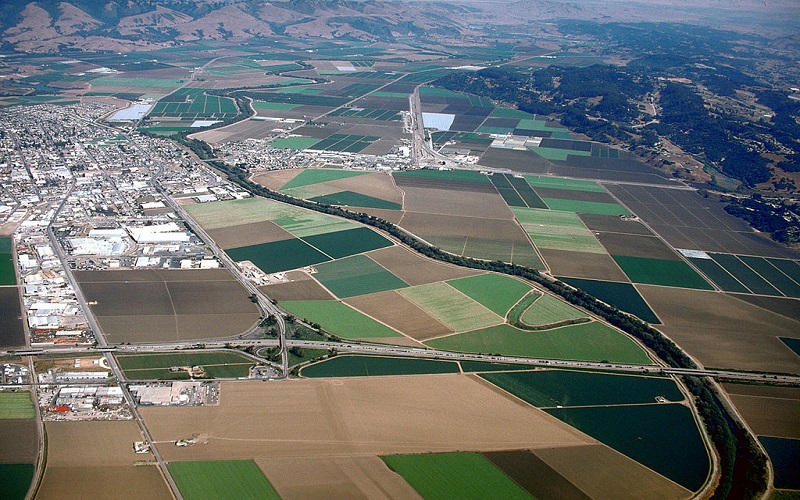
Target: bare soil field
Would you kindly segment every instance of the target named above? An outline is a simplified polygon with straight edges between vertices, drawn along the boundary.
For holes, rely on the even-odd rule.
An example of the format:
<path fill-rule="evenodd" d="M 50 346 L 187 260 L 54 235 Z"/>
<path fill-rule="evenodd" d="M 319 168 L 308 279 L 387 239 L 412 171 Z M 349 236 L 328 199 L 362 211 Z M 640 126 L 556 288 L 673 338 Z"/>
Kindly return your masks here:
<path fill-rule="evenodd" d="M 721 367 L 733 369 L 773 372 L 800 373 L 800 359 L 777 338 L 781 336 L 795 336 L 800 327 L 799 322 L 783 317 L 721 293 L 645 285 L 637 285 L 637 289 L 665 325 L 657 327 L 671 338 L 706 367 Z"/>
<path fill-rule="evenodd" d="M 770 297 L 750 295 L 737 295 L 738 298 L 757 306 L 798 321 L 800 321 L 800 300 L 791 298 Z"/>
<path fill-rule="evenodd" d="M 595 279 L 611 281 L 628 282 L 630 281 L 609 255 L 584 252 L 579 252 L 556 250 L 540 249 L 542 256 L 548 265 L 553 275 L 569 277 Z"/>
<path fill-rule="evenodd" d="M 370 258 L 390 271 L 411 286 L 419 285 L 463 277 L 473 276 L 482 273 L 477 271 L 434 261 L 426 258 L 410 250 L 400 246 L 394 246 L 370 252 L 367 254 Z"/>
<path fill-rule="evenodd" d="M 354 456 L 465 450 L 500 450 L 521 447 L 532 448 L 570 446 L 593 443 L 591 439 L 548 415 L 504 394 L 489 388 L 471 376 L 447 375 L 330 379 L 306 379 L 277 384 L 239 382 L 222 384 L 220 405 L 206 407 L 142 408 L 141 412 L 156 441 L 167 441 L 188 437 L 195 433 L 207 433 L 210 439 L 206 445 L 180 448 L 167 444 L 159 449 L 167 460 L 195 460 L 281 457 L 285 459 L 333 456 Z"/>
<path fill-rule="evenodd" d="M 402 203 L 403 199 L 402 193 L 395 185 L 392 178 L 389 174 L 381 173 L 372 174 L 336 180 L 326 183 L 329 185 L 337 188 L 341 190 L 351 191 L 396 203 Z"/>
<path fill-rule="evenodd" d="M 368 214 L 385 220 L 394 224 L 399 224 L 406 212 L 399 210 L 388 210 L 384 209 L 364 208 L 359 208 L 359 211 L 363 212 Z"/>
<path fill-rule="evenodd" d="M 54 499 L 73 498 L 86 498 L 88 488 L 102 493 L 106 498 L 172 498 L 169 490 L 156 465 L 134 466 L 135 461 L 152 461 L 152 455 L 140 455 L 133 452 L 132 442 L 142 440 L 138 428 L 134 421 L 116 421 L 96 422 L 47 422 L 46 429 L 48 440 L 48 459 L 42 483 L 36 498 Z"/>
<path fill-rule="evenodd" d="M 329 300 L 335 298 L 315 280 L 303 272 L 289 272 L 286 277 L 292 281 L 273 284 L 258 288 L 270 298 L 279 302 L 289 300 L 289 301 L 306 300 Z"/>
<path fill-rule="evenodd" d="M 610 194 L 602 192 L 562 189 L 557 189 L 541 187 L 536 187 L 535 190 L 538 195 L 542 198 L 553 198 L 579 201 L 605 203 L 616 203 L 616 201 Z"/>
<path fill-rule="evenodd" d="M 284 185 L 301 173 L 304 169 L 281 169 L 279 170 L 273 170 L 257 174 L 253 176 L 252 181 L 272 190 L 279 190 Z"/>
<path fill-rule="evenodd" d="M 513 214 L 498 192 L 468 192 L 403 186 L 400 188 L 405 192 L 403 208 L 409 212 L 449 215 L 464 217 L 513 220 Z"/>
<path fill-rule="evenodd" d="M 692 496 L 688 490 L 649 469 L 618 452 L 602 445 L 539 449 L 533 452 L 556 471 L 592 498 L 601 499 L 645 499 L 688 498 Z"/>
<path fill-rule="evenodd" d="M 32 419 L 18 419 L 8 420 L 4 419 L 0 421 L 0 463 L 35 463 L 38 453 L 38 426 L 36 420 Z"/>
<path fill-rule="evenodd" d="M 626 234 L 653 235 L 642 223 L 635 220 L 628 219 L 626 220 L 619 217 L 611 215 L 589 214 L 580 214 L 579 216 L 584 223 L 592 231 L 613 232 Z"/>
<path fill-rule="evenodd" d="M 294 238 L 292 234 L 271 221 L 263 221 L 209 230 L 208 234 L 221 248 L 226 249 L 253 245 L 274 242 Z"/>
<path fill-rule="evenodd" d="M 536 498 L 558 498 L 564 500 L 590 500 L 588 496 L 558 473 L 533 453 L 527 450 L 492 452 L 483 454 L 488 460 Z"/>
<path fill-rule="evenodd" d="M 745 384 L 724 384 L 724 388 L 729 394 L 734 404 L 750 427 L 758 435 L 800 439 L 800 394 L 800 388 L 792 387 L 782 387 L 760 386 Z"/>
<path fill-rule="evenodd" d="M 249 139 L 266 139 L 278 134 L 272 130 L 276 128 L 276 122 L 260 120 L 247 119 L 227 126 L 191 134 L 192 138 L 205 141 L 214 144 L 226 142 L 230 142 L 243 141 Z"/>
<path fill-rule="evenodd" d="M 601 232 L 596 235 L 601 244 L 605 247 L 609 254 L 668 260 L 680 260 L 679 255 L 665 244 L 662 240 L 654 236 L 634 235 L 615 233 L 605 233 Z"/>
<path fill-rule="evenodd" d="M 260 458 L 255 461 L 265 473 L 276 490 L 283 498 L 336 498 L 359 499 L 384 498 L 421 499 L 418 493 L 404 480 L 397 474 L 390 470 L 378 456 L 365 456 L 341 457 L 335 456 L 322 458 L 288 458 L 278 457 Z"/>
<path fill-rule="evenodd" d="M 396 291 L 388 291 L 346 299 L 345 302 L 370 316 L 415 339 L 420 341 L 454 332 L 453 331 L 408 300 Z"/>
<path fill-rule="evenodd" d="M 399 225 L 417 235 L 455 236 L 470 237 L 499 241 L 511 241 L 530 244 L 524 230 L 513 220 L 493 218 L 486 218 L 414 212 L 408 211 L 401 221 Z"/>
<path fill-rule="evenodd" d="M 539 156 L 528 150 L 516 150 L 496 148 L 489 147 L 481 157 L 479 163 L 491 167 L 503 169 L 510 169 L 511 171 L 536 174 L 545 174 L 553 172 L 553 164 L 549 161 Z"/>
<path fill-rule="evenodd" d="M 134 342 L 201 339 L 232 336 L 246 330 L 258 320 L 259 314 L 257 307 L 250 300 L 246 291 L 226 269 L 215 270 L 173 271 L 90 271 L 76 273 L 76 277 L 88 302 L 97 302 L 91 307 L 109 342 Z"/>

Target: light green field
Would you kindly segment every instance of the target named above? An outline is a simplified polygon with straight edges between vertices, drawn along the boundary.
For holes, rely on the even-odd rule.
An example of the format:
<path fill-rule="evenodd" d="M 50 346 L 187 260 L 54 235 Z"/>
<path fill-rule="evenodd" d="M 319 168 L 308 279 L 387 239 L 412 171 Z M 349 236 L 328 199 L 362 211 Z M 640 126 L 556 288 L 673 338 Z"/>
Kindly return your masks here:
<path fill-rule="evenodd" d="M 591 156 L 591 151 L 585 151 L 566 149 L 539 147 L 529 147 L 530 150 L 542 157 L 549 160 L 567 160 L 568 155 L 583 156 Z"/>
<path fill-rule="evenodd" d="M 526 112 L 514 109 L 501 107 L 496 107 L 492 112 L 489 117 L 496 118 L 517 118 L 521 120 L 527 120 L 534 121 L 534 115 L 530 114 Z M 517 128 L 522 128 L 518 126 Z"/>
<path fill-rule="evenodd" d="M 283 111 L 290 110 L 300 105 L 297 104 L 281 103 L 275 103 L 263 101 L 253 101 L 253 108 L 257 109 L 270 110 L 278 110 Z"/>
<path fill-rule="evenodd" d="M 231 498 L 242 499 L 281 499 L 278 494 L 256 463 L 252 460 L 220 460 L 222 461 L 170 462 L 168 466 L 169 471 L 182 495 L 186 500 L 210 500 Z"/>
<path fill-rule="evenodd" d="M 632 213 L 619 204 L 613 203 L 596 202 L 572 200 L 556 198 L 543 198 L 543 201 L 547 204 L 550 209 L 558 211 L 567 211 L 586 214 L 615 215 L 632 215 Z"/>
<path fill-rule="evenodd" d="M 320 88 L 298 87 L 289 87 L 287 88 L 283 88 L 276 91 L 278 93 L 304 94 L 305 95 L 316 95 L 321 93 L 324 89 Z"/>
<path fill-rule="evenodd" d="M 356 229 L 362 227 L 358 224 L 309 210 L 305 210 L 293 207 L 293 212 L 287 212 L 282 216 L 272 219 L 275 223 L 300 238 L 331 233 L 351 229 Z"/>
<path fill-rule="evenodd" d="M 442 88 L 422 86 L 420 89 L 420 96 L 445 97 L 449 97 L 466 98 L 468 97 L 464 94 Z"/>
<path fill-rule="evenodd" d="M 511 277 L 492 273 L 447 281 L 447 283 L 471 298 L 485 306 L 501 317 L 505 317 L 510 308 L 531 290 L 531 286 Z"/>
<path fill-rule="evenodd" d="M 629 338 L 598 321 L 584 324 L 566 326 L 551 330 L 531 332 L 523 331 L 506 324 L 432 340 L 425 342 L 431 348 L 477 353 L 498 353 L 504 355 L 592 361 L 600 362 L 604 361 L 637 364 L 652 364 L 643 350 Z"/>
<path fill-rule="evenodd" d="M 269 144 L 271 147 L 283 149 L 290 149 L 301 150 L 310 148 L 317 143 L 320 142 L 320 139 L 303 137 L 288 137 L 284 138 L 276 138 Z"/>
<path fill-rule="evenodd" d="M 162 88 L 166 89 L 177 88 L 184 84 L 185 80 L 171 79 L 139 78 L 106 77 L 102 77 L 94 79 L 90 83 L 94 86 L 110 86 L 129 87 L 152 88 Z"/>
<path fill-rule="evenodd" d="M 533 326 L 549 325 L 563 321 L 580 318 L 586 318 L 588 315 L 568 304 L 549 295 L 545 294 L 539 298 L 524 311 L 520 319 L 524 325 Z"/>
<path fill-rule="evenodd" d="M 337 297 L 344 298 L 407 287 L 406 283 L 383 267 L 363 254 L 349 257 L 317 265 L 315 277 L 320 282 Z"/>
<path fill-rule="evenodd" d="M 280 189 L 280 191 L 293 197 L 305 199 L 314 198 L 319 196 L 323 196 L 341 192 L 341 190 L 332 186 L 325 184 L 313 184 L 315 185 L 310 185 L 285 189 Z"/>
<path fill-rule="evenodd" d="M 370 172 L 335 169 L 305 169 L 300 173 L 281 187 L 281 190 L 328 182 L 346 178 L 355 177 L 368 174 Z"/>
<path fill-rule="evenodd" d="M 583 223 L 576 213 L 552 210 L 511 207 L 520 223 L 538 247 L 548 249 L 573 251 L 603 254 L 607 253 L 605 249 Z"/>
<path fill-rule="evenodd" d="M 601 186 L 592 181 L 571 179 L 558 177 L 546 176 L 530 176 L 524 176 L 528 183 L 533 187 L 543 187 L 547 188 L 571 190 L 595 192 L 606 192 Z"/>
<path fill-rule="evenodd" d="M 481 454 L 473 452 L 458 452 L 456 453 L 445 453 L 410 455 L 394 455 L 381 457 L 390 468 L 401 476 L 424 498 L 429 500 L 446 499 L 486 499 L 490 498 L 513 499 L 528 499 L 532 497 Z"/>
<path fill-rule="evenodd" d="M 439 282 L 398 290 L 402 295 L 429 314 L 454 331 L 461 332 L 473 330 L 498 324 L 503 322 L 503 318 L 446 283 Z"/>
<path fill-rule="evenodd" d="M 282 302 L 281 306 L 295 316 L 320 325 L 327 331 L 342 338 L 356 339 L 365 338 L 376 338 L 399 337 L 399 333 L 377 322 L 340 302 L 323 300 L 321 301 L 290 301 Z"/>
<path fill-rule="evenodd" d="M 0 392 L 0 420 L 5 419 L 31 419 L 35 417 L 35 412 L 33 404 L 31 400 L 29 391 L 21 392 Z"/>
<path fill-rule="evenodd" d="M 370 94 L 370 96 L 374 97 L 397 98 L 408 98 L 409 94 L 399 92 L 379 91 L 375 91 Z"/>

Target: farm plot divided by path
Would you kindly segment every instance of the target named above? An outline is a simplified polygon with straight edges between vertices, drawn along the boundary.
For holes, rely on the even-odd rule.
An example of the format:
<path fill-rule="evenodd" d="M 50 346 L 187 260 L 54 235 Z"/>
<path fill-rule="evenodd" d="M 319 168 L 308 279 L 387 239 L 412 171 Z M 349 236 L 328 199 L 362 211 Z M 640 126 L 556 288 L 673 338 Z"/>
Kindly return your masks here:
<path fill-rule="evenodd" d="M 30 392 L 26 391 L 18 392 L 0 392 L 0 497 L 12 499 L 24 499 L 32 481 L 39 448 L 37 423 L 35 419 L 36 414 Z"/>

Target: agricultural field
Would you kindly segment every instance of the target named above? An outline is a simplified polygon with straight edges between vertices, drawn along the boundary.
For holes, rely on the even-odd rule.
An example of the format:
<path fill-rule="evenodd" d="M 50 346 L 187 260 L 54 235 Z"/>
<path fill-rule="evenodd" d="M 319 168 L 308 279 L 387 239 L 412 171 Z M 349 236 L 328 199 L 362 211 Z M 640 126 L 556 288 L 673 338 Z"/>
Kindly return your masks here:
<path fill-rule="evenodd" d="M 780 438 L 768 436 L 760 436 L 759 440 L 766 450 L 774 469 L 774 486 L 779 489 L 800 490 L 800 480 L 797 475 L 797 464 L 800 459 L 800 439 L 794 439 Z"/>
<path fill-rule="evenodd" d="M 399 333 L 357 311 L 343 303 L 333 300 L 311 300 L 307 301 L 285 301 L 280 305 L 291 314 L 297 317 L 320 325 L 330 333 L 343 338 L 354 339 L 392 338 L 401 336 Z"/>
<path fill-rule="evenodd" d="M 632 282 L 636 283 L 705 290 L 713 290 L 712 286 L 705 281 L 695 270 L 682 260 L 669 260 L 621 255 L 612 255 L 613 259 L 626 274 Z"/>
<path fill-rule="evenodd" d="M 522 310 L 518 320 L 522 325 L 530 327 L 537 327 L 540 329 L 549 325 L 554 325 L 567 322 L 581 322 L 581 320 L 588 322 L 588 315 L 565 302 L 550 295 L 544 294 L 540 296 L 531 296 L 532 302 Z M 510 312 L 509 320 L 513 323 Z"/>
<path fill-rule="evenodd" d="M 324 285 L 330 292 L 341 298 L 345 298 L 408 287 L 409 285 L 365 255 L 355 255 L 316 266 L 317 272 L 314 277 Z"/>
<path fill-rule="evenodd" d="M 115 357 L 128 380 L 167 379 L 189 379 L 188 371 L 183 370 L 176 372 L 169 370 L 174 367 L 190 367 L 201 366 L 207 378 L 219 378 L 246 377 L 249 373 L 250 368 L 255 365 L 254 361 L 237 354 L 228 352 L 195 352 L 193 353 L 133 355 L 120 355 Z"/>
<path fill-rule="evenodd" d="M 224 120 L 232 118 L 239 113 L 235 103 L 232 99 L 208 94 L 205 89 L 189 88 L 182 88 L 159 100 L 150 111 L 148 116 L 151 120 L 165 117 L 178 118 L 182 120 Z"/>
<path fill-rule="evenodd" d="M 0 392 L 0 497 L 11 499 L 24 499 L 33 479 L 34 471 L 34 465 L 38 458 L 39 452 L 39 435 L 34 406 L 29 391 L 9 392 Z"/>
<path fill-rule="evenodd" d="M 621 310 L 635 315 L 641 319 L 652 324 L 657 324 L 661 322 L 647 303 L 632 284 L 615 282 L 562 277 L 559 277 L 560 280 L 584 291 L 604 302 L 614 306 Z"/>
<path fill-rule="evenodd" d="M 743 293 L 781 297 L 800 298 L 800 266 L 794 260 L 757 257 L 753 256 L 709 253 L 701 256 L 690 258 L 691 262 L 698 268 L 721 289 L 728 292 Z"/>
<path fill-rule="evenodd" d="M 758 435 L 800 439 L 800 424 L 796 417 L 800 409 L 800 389 L 795 387 L 781 387 L 726 383 L 724 387 L 737 409 L 754 433 Z"/>
<path fill-rule="evenodd" d="M 0 286 L 13 285 L 17 285 L 16 275 L 14 265 L 12 258 L 12 245 L 10 237 L 0 237 Z"/>
<path fill-rule="evenodd" d="M 519 222 L 534 242 L 538 248 L 553 250 L 562 250 L 586 253 L 605 254 L 606 251 L 575 213 L 559 211 L 523 208 L 514 208 L 514 214 Z"/>
<path fill-rule="evenodd" d="M 257 306 L 251 302 L 246 291 L 227 270 L 131 270 L 87 271 L 75 271 L 75 276 L 84 295 L 109 342 L 143 342 L 185 340 L 228 337 L 244 332 L 259 320 L 259 312 Z"/>
<path fill-rule="evenodd" d="M 255 462 L 251 460 L 221 460 L 217 461 L 185 462 L 169 462 L 168 468 L 182 496 L 188 500 L 200 500 L 229 497 L 233 496 L 238 499 L 281 499 L 269 481 Z"/>
<path fill-rule="evenodd" d="M 300 373 L 301 377 L 314 378 L 408 375 L 447 373 L 459 373 L 459 366 L 455 362 L 420 359 L 349 355 L 340 355 L 335 357 L 303 367 Z"/>
<path fill-rule="evenodd" d="M 460 332 L 473 330 L 503 323 L 503 318 L 484 305 L 472 299 L 448 283 L 434 283 L 400 290 L 399 293 L 421 309 L 441 322 L 453 331 Z"/>
<path fill-rule="evenodd" d="M 15 286 L 0 286 L 0 347 L 4 347 L 21 346 L 25 344 L 24 327 L 22 320 L 22 316 L 20 302 L 19 289 Z"/>
<path fill-rule="evenodd" d="M 6 392 L 0 392 L 0 420 L 34 419 L 35 412 L 30 392 L 26 391 L 18 392 Z"/>
<path fill-rule="evenodd" d="M 53 499 L 85 496 L 85 486 L 89 484 L 110 497 L 124 499 L 141 498 L 144 491 L 149 498 L 171 498 L 171 494 L 151 456 L 134 453 L 132 442 L 142 440 L 138 427 L 134 421 L 93 421 L 88 422 L 47 422 L 45 426 L 47 434 L 47 462 L 37 498 Z M 137 462 L 151 462 L 137 467 Z"/>

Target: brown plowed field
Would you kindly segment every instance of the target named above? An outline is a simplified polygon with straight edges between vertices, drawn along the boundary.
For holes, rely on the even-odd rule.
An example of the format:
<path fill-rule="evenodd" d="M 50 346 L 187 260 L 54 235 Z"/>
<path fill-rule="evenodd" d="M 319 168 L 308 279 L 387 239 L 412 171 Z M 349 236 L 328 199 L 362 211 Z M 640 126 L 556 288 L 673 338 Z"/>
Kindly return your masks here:
<path fill-rule="evenodd" d="M 597 238 L 610 254 L 667 260 L 681 260 L 676 252 L 670 248 L 660 239 L 654 236 L 634 235 L 615 233 L 597 233 Z"/>
<path fill-rule="evenodd" d="M 800 322 L 800 299 L 785 298 L 779 297 L 770 297 L 740 294 L 736 297 L 740 299 L 760 307 L 795 320 Z"/>
<path fill-rule="evenodd" d="M 224 249 L 234 248 L 285 240 L 293 238 L 292 234 L 271 221 L 263 221 L 215 229 L 207 231 L 209 235 L 217 245 Z"/>
<path fill-rule="evenodd" d="M 488 451 L 522 447 L 531 448 L 569 446 L 593 443 L 591 439 L 543 412 L 488 387 L 471 376 L 449 375 L 330 379 L 304 379 L 284 383 L 240 382 L 222 384 L 219 406 L 170 408 L 143 407 L 140 411 L 156 441 L 169 441 L 201 433 L 209 434 L 208 444 L 182 448 L 167 444 L 159 445 L 165 460 L 208 460 L 280 457 L 284 459 L 334 456 L 338 457 L 465 450 Z"/>
<path fill-rule="evenodd" d="M 387 269 L 402 280 L 413 286 L 480 274 L 481 272 L 431 260 L 401 246 L 394 246 L 374 251 L 366 254 L 373 260 Z"/>
<path fill-rule="evenodd" d="M 271 138 L 277 134 L 272 130 L 275 128 L 275 123 L 270 121 L 248 119 L 220 128 L 214 129 L 192 134 L 192 138 L 205 141 L 214 144 L 218 143 L 242 141 L 249 139 L 262 139 Z"/>
<path fill-rule="evenodd" d="M 729 393 L 734 404 L 755 434 L 762 435 L 800 439 L 800 388 L 790 387 L 757 386 L 746 384 L 724 384 L 725 390 Z"/>
<path fill-rule="evenodd" d="M 616 264 L 614 260 L 607 254 L 599 254 L 558 250 L 540 249 L 542 256 L 550 268 L 553 275 L 569 277 L 595 279 L 612 281 L 629 282 L 628 278 Z"/>
<path fill-rule="evenodd" d="M 244 332 L 260 318 L 258 308 L 250 300 L 246 291 L 226 269 L 215 270 L 177 271 L 95 271 L 75 273 L 87 302 L 97 302 L 91 308 L 108 340 L 112 342 L 139 342 L 204 339 L 216 337 L 228 337 Z"/>
<path fill-rule="evenodd" d="M 283 301 L 308 300 L 327 300 L 335 298 L 316 281 L 303 273 L 300 273 L 306 278 L 289 278 L 297 280 L 283 283 L 279 283 L 260 287 L 259 289 L 270 298 L 279 302 Z"/>
<path fill-rule="evenodd" d="M 617 216 L 610 215 L 590 214 L 579 214 L 580 218 L 589 229 L 594 231 L 613 232 L 628 234 L 653 235 L 642 223 L 635 220 L 624 220 Z"/>
<path fill-rule="evenodd" d="M 279 190 L 284 185 L 301 173 L 305 169 L 280 169 L 278 170 L 273 170 L 258 174 L 253 176 L 252 181 L 272 190 Z"/>
<path fill-rule="evenodd" d="M 364 208 L 359 207 L 359 211 L 363 212 L 368 214 L 385 220 L 394 224 L 399 224 L 405 212 L 400 210 L 388 210 L 384 209 Z"/>
<path fill-rule="evenodd" d="M 38 433 L 36 420 L 32 419 L 21 419 L 5 420 L 0 420 L 0 463 L 35 463 L 38 453 Z"/>
<path fill-rule="evenodd" d="M 617 203 L 615 199 L 609 194 L 604 192 L 587 191 L 536 187 L 534 191 L 542 198 L 553 198 L 579 201 L 605 203 Z"/>
<path fill-rule="evenodd" d="M 345 302 L 358 309 L 368 315 L 417 340 L 424 340 L 454 332 L 395 291 L 383 292 L 346 299 Z"/>
<path fill-rule="evenodd" d="M 401 189 L 405 192 L 404 203 L 404 209 L 409 212 L 416 212 L 428 214 L 437 214 L 479 218 L 512 220 L 514 216 L 498 192 L 469 192 L 440 189 L 401 186 Z"/>
<path fill-rule="evenodd" d="M 400 476 L 389 469 L 378 456 L 338 457 L 334 456 L 322 458 L 284 458 L 280 457 L 260 458 L 256 461 L 277 491 L 284 498 L 335 498 L 358 499 L 391 498 L 400 499 L 421 499 L 417 492 Z"/>
<path fill-rule="evenodd" d="M 395 203 L 402 203 L 402 193 L 395 185 L 391 176 L 387 173 L 373 173 L 371 174 L 346 178 L 325 183 L 341 190 L 350 191 L 378 198 Z"/>
<path fill-rule="evenodd" d="M 602 445 L 540 449 L 533 451 L 538 457 L 591 498 L 615 500 L 678 499 L 691 497 L 691 492 L 620 453 Z"/>
<path fill-rule="evenodd" d="M 728 295 L 711 291 L 702 291 L 643 285 L 638 285 L 637 289 L 659 317 L 664 325 L 658 327 L 690 354 L 707 367 L 770 372 L 800 373 L 800 358 L 784 345 L 777 337 L 794 337 L 800 329 L 800 323 L 759 308 Z"/>
<path fill-rule="evenodd" d="M 414 212 L 407 212 L 399 225 L 415 234 L 430 234 L 440 236 L 458 236 L 473 237 L 490 240 L 501 241 L 528 242 L 525 232 L 514 220 L 471 217 Z"/>
<path fill-rule="evenodd" d="M 104 498 L 171 498 L 171 494 L 157 467 L 153 465 L 135 467 L 133 462 L 153 460 L 152 454 L 134 454 L 132 443 L 142 439 L 134 421 L 118 421 L 96 422 L 49 422 L 45 424 L 48 438 L 48 452 L 47 463 L 43 479 L 37 498 L 55 499 L 74 498 L 86 498 L 88 491 L 101 492 Z"/>
<path fill-rule="evenodd" d="M 555 498 L 563 500 L 590 500 L 588 496 L 535 455 L 526 449 L 517 451 L 507 451 L 484 453 L 486 458 L 523 488 L 536 498 Z"/>
<path fill-rule="evenodd" d="M 394 177 L 397 186 L 404 190 L 408 188 L 422 188 L 440 190 L 454 191 L 472 193 L 478 193 L 497 194 L 496 190 L 491 182 L 481 181 L 459 180 L 455 180 L 440 178 L 409 176 L 399 175 Z"/>

